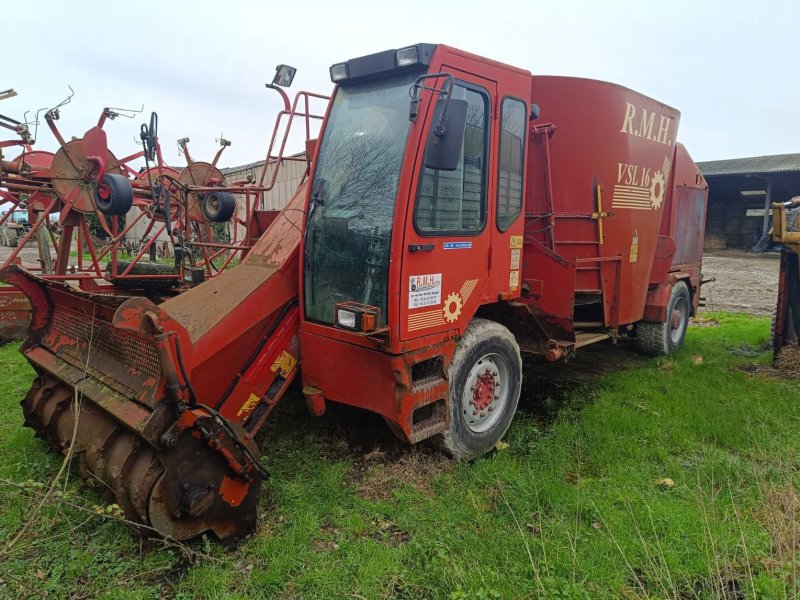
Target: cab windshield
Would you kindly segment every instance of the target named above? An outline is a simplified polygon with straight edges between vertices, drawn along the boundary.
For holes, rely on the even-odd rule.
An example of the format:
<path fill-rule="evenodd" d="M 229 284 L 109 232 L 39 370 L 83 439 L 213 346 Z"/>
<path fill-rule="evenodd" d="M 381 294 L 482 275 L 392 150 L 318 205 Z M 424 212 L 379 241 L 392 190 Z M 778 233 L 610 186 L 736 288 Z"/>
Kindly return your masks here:
<path fill-rule="evenodd" d="M 339 88 L 330 113 L 321 144 L 313 179 L 305 244 L 304 294 L 306 319 L 333 324 L 335 303 L 353 301 L 381 308 L 381 326 L 386 323 L 389 247 L 401 165 L 409 129 L 409 89 L 419 73 L 407 74 Z"/>

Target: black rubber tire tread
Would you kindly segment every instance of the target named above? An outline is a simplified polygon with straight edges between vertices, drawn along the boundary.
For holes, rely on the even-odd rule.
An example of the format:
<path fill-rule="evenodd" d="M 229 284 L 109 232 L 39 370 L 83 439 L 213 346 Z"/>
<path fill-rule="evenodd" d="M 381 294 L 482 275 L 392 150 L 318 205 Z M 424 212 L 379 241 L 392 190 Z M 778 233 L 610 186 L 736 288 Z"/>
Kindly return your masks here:
<path fill-rule="evenodd" d="M 486 319 L 476 318 L 471 321 L 459 343 L 448 368 L 449 392 L 449 420 L 448 429 L 438 435 L 437 444 L 445 453 L 458 460 L 471 460 L 491 451 L 506 432 L 515 414 L 521 390 L 522 370 L 522 362 L 519 347 L 513 334 L 501 324 Z M 511 394 L 505 407 L 505 414 L 487 431 L 478 433 L 470 430 L 463 421 L 460 395 L 464 388 L 465 379 L 474 363 L 488 351 L 503 355 L 508 362 Z"/>
<path fill-rule="evenodd" d="M 169 289 L 177 285 L 178 281 L 177 277 L 174 279 L 140 279 L 112 278 L 108 276 L 109 281 L 118 287 L 128 289 Z M 143 261 L 139 261 L 131 270 L 130 275 L 176 275 L 175 267 L 171 264 L 164 264 L 155 262 Z M 117 260 L 117 272 L 122 274 L 132 262 Z M 106 273 L 111 273 L 111 263 L 106 263 Z"/>
<path fill-rule="evenodd" d="M 672 287 L 666 313 L 666 319 L 662 322 L 639 321 L 636 325 L 636 340 L 639 350 L 644 353 L 652 356 L 667 355 L 674 352 L 680 348 L 685 338 L 686 329 L 685 327 L 683 336 L 677 344 L 673 344 L 670 337 L 670 324 L 673 307 L 679 297 L 684 296 L 687 303 L 687 326 L 691 304 L 691 299 L 686 282 L 678 281 Z"/>
<path fill-rule="evenodd" d="M 236 208 L 236 200 L 232 193 L 221 191 L 214 191 L 204 194 L 202 201 L 202 207 L 203 213 L 210 222 L 221 223 L 229 221 L 235 212 Z M 212 201 L 215 197 L 218 205 L 215 209 Z"/>
<path fill-rule="evenodd" d="M 127 214 L 132 206 L 133 200 L 133 190 L 130 181 L 123 175 L 110 173 L 106 173 L 103 177 L 102 182 L 110 188 L 110 196 L 106 199 L 100 197 L 98 188 L 95 188 L 94 199 L 96 207 L 105 215 L 110 216 L 119 216 Z"/>
<path fill-rule="evenodd" d="M 10 228 L 6 228 L 3 233 L 3 245 L 7 247 L 16 247 L 19 239 L 18 233 Z"/>

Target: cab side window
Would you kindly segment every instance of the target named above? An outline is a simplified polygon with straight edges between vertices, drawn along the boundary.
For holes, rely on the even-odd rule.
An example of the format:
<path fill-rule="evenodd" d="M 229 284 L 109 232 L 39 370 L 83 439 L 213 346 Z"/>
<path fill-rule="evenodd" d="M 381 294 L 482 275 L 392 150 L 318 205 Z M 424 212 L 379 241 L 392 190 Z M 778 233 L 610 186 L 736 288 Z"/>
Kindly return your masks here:
<path fill-rule="evenodd" d="M 441 171 L 425 168 L 422 178 L 415 210 L 415 227 L 420 235 L 457 234 L 473 234 L 483 230 L 486 218 L 486 161 L 488 142 L 488 130 L 489 102 L 487 93 L 458 83 L 453 89 L 453 98 L 465 99 L 468 103 L 466 132 L 458 168 L 453 171 Z"/>
<path fill-rule="evenodd" d="M 519 100 L 507 97 L 503 100 L 501 108 L 501 126 L 498 159 L 497 225 L 500 231 L 506 231 L 517 218 L 522 209 L 525 130 L 527 112 L 525 103 Z"/>

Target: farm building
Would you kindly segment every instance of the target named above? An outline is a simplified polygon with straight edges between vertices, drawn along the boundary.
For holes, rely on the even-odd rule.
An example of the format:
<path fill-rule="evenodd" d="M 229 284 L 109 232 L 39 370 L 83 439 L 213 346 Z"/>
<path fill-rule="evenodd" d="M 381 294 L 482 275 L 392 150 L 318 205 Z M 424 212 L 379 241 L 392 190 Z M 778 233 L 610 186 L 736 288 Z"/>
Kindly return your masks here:
<path fill-rule="evenodd" d="M 768 208 L 772 202 L 785 201 L 800 194 L 800 153 L 701 162 L 697 163 L 709 186 L 708 210 L 706 224 L 705 251 L 731 249 L 751 249 L 770 225 L 770 212 Z"/>
<path fill-rule="evenodd" d="M 272 189 L 263 194 L 261 205 L 256 208 L 263 210 L 279 210 L 288 203 L 304 176 L 307 168 L 304 152 L 283 159 Z M 245 182 L 253 182 L 258 185 L 265 169 L 265 160 L 244 165 L 221 169 L 228 185 L 235 185 Z M 147 221 L 143 220 L 132 227 L 126 238 L 134 243 L 140 242 L 146 231 Z M 244 195 L 237 195 L 237 214 L 243 221 L 246 216 L 246 211 Z M 275 172 L 276 162 L 272 160 L 266 168 L 267 172 L 264 178 L 264 186 L 269 186 Z M 244 227 L 240 227 L 237 240 L 244 239 Z M 139 211 L 135 206 L 132 210 L 132 219 L 139 215 Z M 169 239 L 166 233 L 162 233 L 159 237 L 159 241 L 165 241 Z"/>
<path fill-rule="evenodd" d="M 269 187 L 274 175 L 275 179 L 273 188 L 263 194 L 261 204 L 257 208 L 261 210 L 281 210 L 289 201 L 304 177 L 308 166 L 305 157 L 305 153 L 300 153 L 283 159 L 276 175 L 277 161 L 271 161 L 268 165 L 264 160 L 240 166 L 221 169 L 229 185 L 235 185 L 240 182 L 252 182 L 256 185 L 262 185 L 261 180 L 263 175 L 263 186 Z M 237 202 L 237 214 L 240 219 L 244 220 L 246 216 L 246 207 L 242 196 L 240 196 L 241 201 Z M 244 227 L 239 226 L 238 239 L 243 239 L 245 235 Z"/>

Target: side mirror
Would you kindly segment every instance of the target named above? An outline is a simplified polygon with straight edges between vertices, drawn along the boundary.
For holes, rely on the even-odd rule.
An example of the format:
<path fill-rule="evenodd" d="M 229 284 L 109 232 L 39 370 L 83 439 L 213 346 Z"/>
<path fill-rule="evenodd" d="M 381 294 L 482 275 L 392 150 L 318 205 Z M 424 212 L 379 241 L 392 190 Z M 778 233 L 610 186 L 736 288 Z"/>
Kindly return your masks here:
<path fill-rule="evenodd" d="M 465 136 L 468 102 L 464 100 L 440 98 L 436 103 L 425 152 L 425 167 L 436 170 L 455 171 L 458 167 Z"/>
<path fill-rule="evenodd" d="M 530 109 L 530 120 L 532 121 L 538 119 L 541 110 L 539 105 L 535 103 L 532 103 Z"/>
<path fill-rule="evenodd" d="M 271 85 L 275 85 L 283 87 L 290 87 L 296 72 L 296 68 L 283 64 L 276 66 L 276 72 Z"/>

